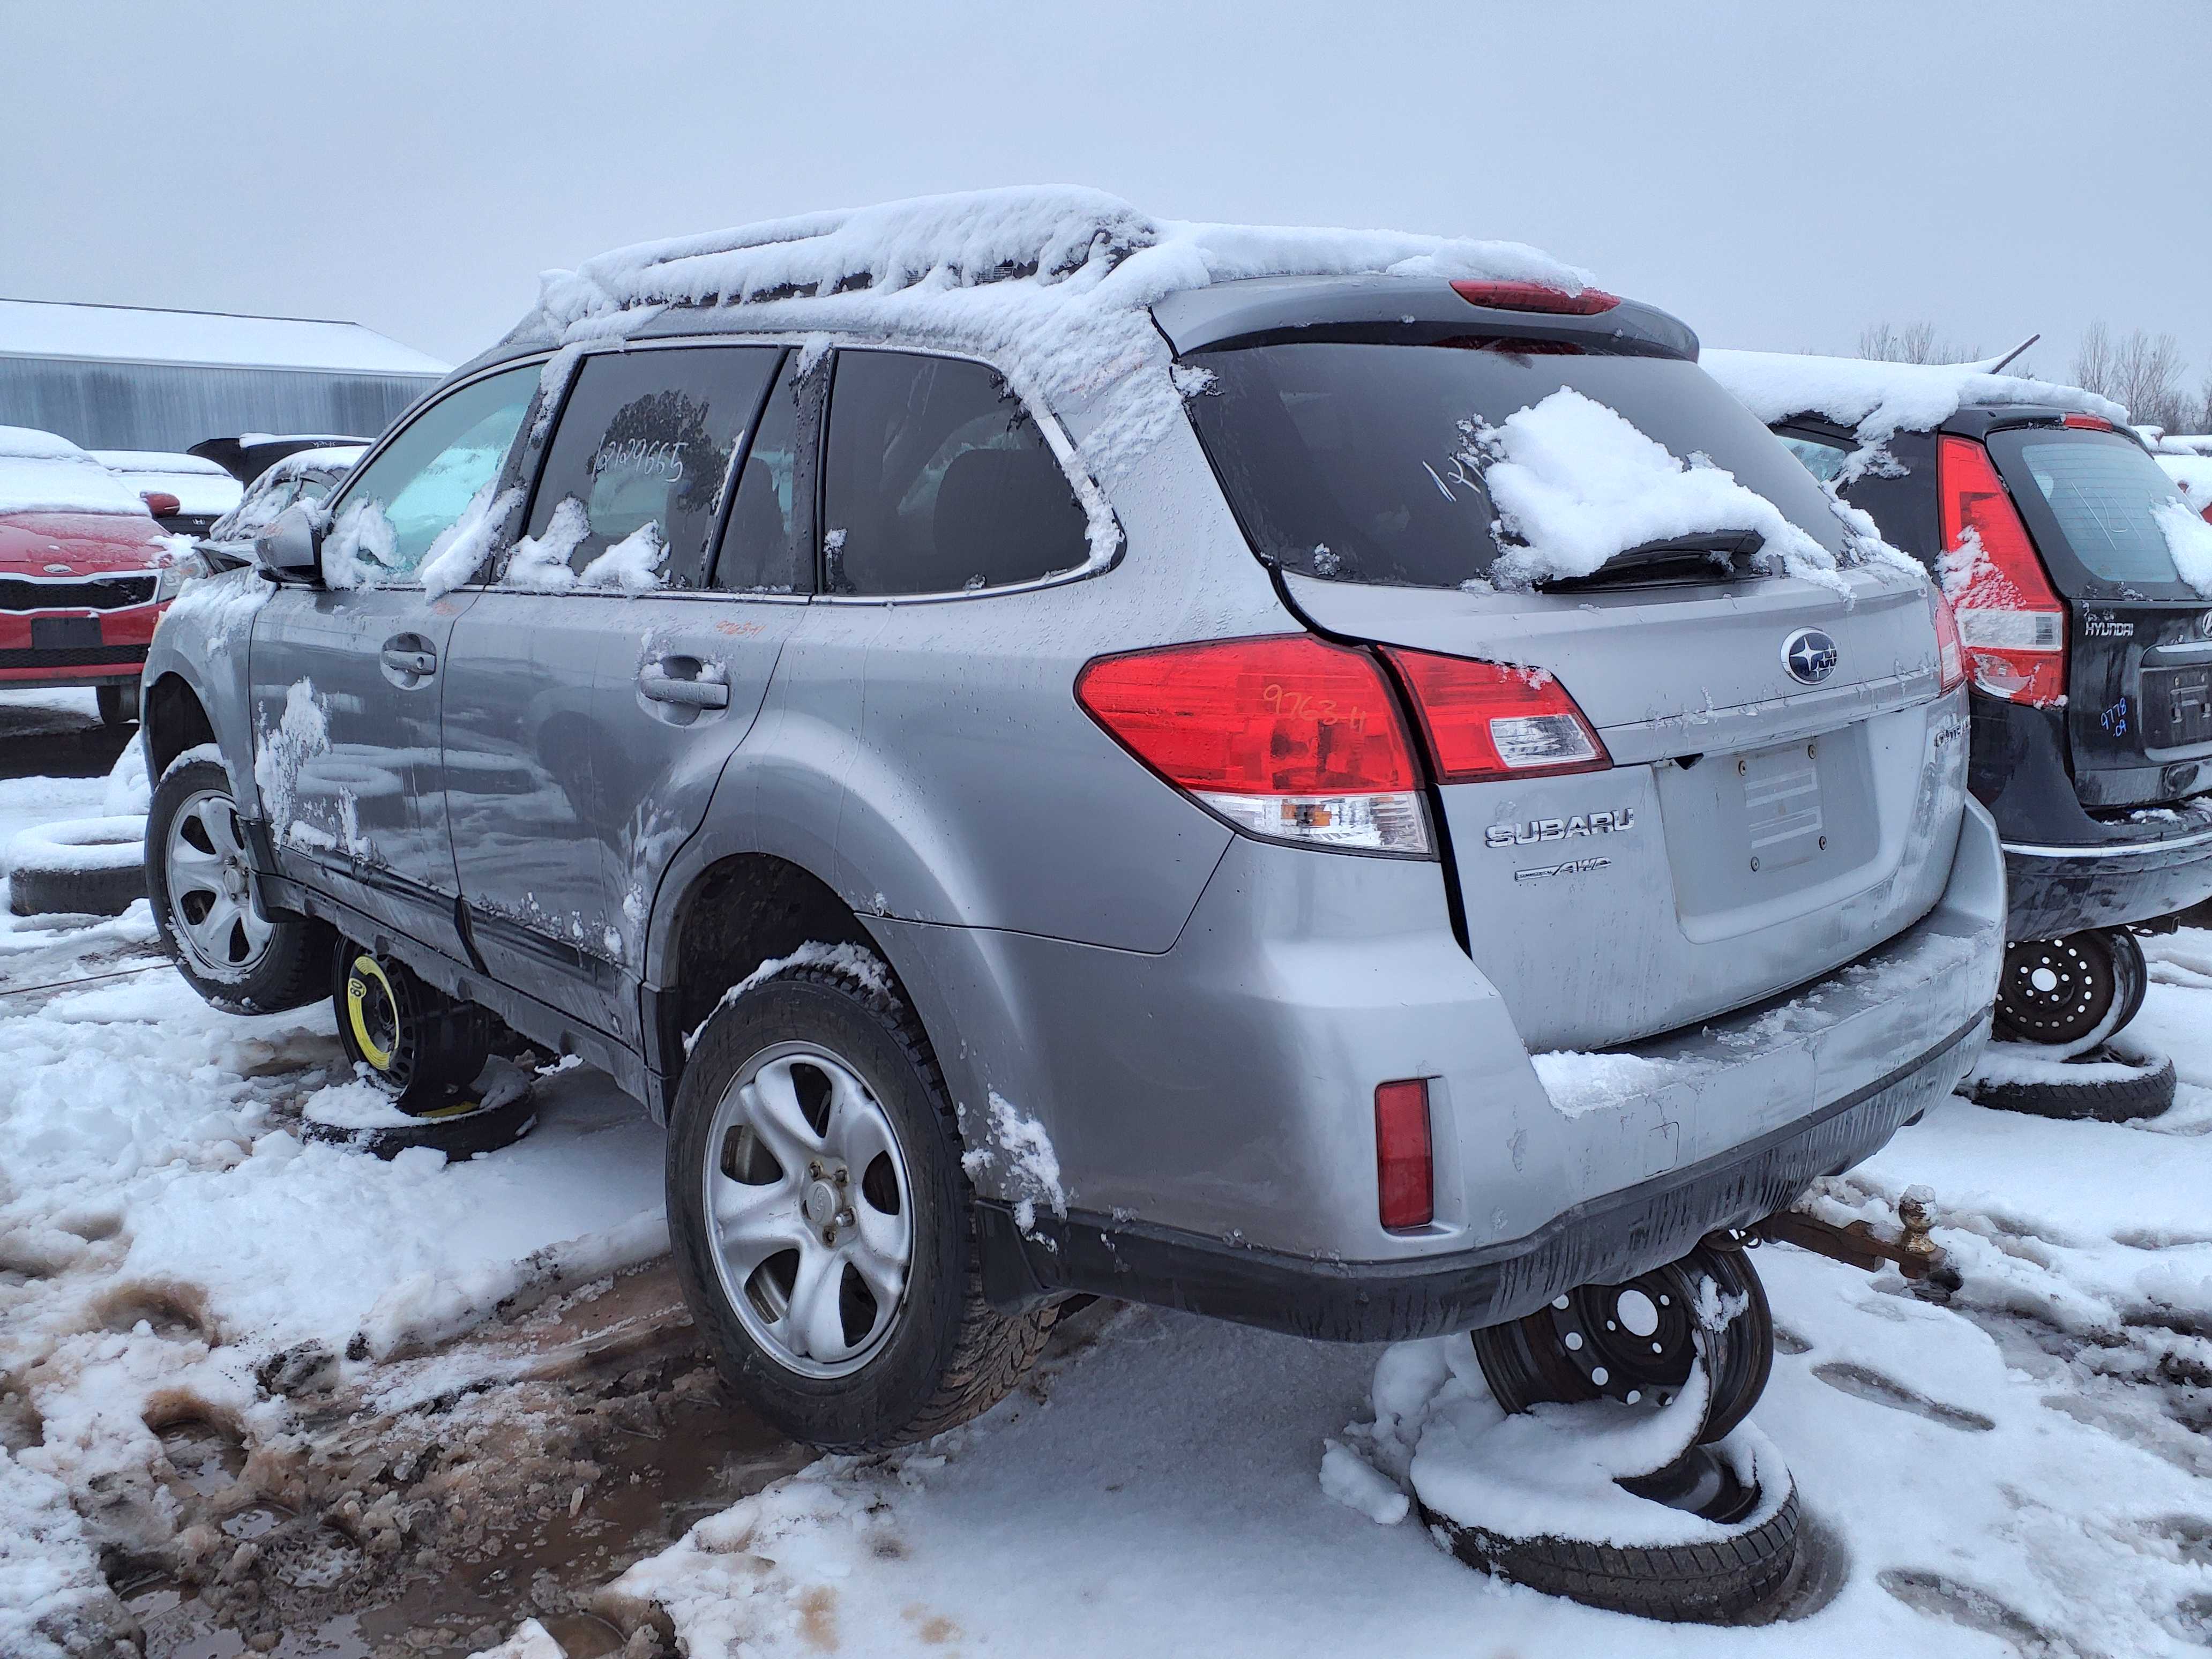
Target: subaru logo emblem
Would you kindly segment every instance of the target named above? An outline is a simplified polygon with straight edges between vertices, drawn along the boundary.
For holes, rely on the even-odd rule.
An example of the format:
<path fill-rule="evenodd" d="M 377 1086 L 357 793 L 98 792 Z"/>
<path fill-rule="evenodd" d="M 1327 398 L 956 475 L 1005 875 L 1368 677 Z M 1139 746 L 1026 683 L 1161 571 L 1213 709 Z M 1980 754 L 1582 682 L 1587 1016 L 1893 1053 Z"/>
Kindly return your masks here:
<path fill-rule="evenodd" d="M 1782 659 L 1791 677 L 1806 684 L 1817 684 L 1828 678 L 1837 665 L 1838 653 L 1835 641 L 1823 630 L 1805 628 L 1790 635 L 1783 644 Z"/>

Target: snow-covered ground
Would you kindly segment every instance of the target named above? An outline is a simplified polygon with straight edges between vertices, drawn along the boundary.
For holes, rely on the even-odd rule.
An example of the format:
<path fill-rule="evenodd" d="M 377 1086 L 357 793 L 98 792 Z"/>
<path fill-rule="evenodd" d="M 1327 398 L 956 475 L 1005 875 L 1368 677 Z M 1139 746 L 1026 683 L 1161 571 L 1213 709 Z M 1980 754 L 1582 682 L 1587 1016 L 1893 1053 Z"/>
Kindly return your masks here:
<path fill-rule="evenodd" d="M 620 1627 L 668 1621 L 691 1659 L 742 1653 L 1692 1654 L 2151 1654 L 2200 1651 L 2212 1632 L 2212 931 L 2148 941 L 2154 977 L 2136 1034 L 2175 1054 L 2184 1085 L 2169 1115 L 2134 1127 L 2046 1122 L 1951 1100 L 1826 1194 L 1835 1206 L 1880 1215 L 1908 1185 L 1929 1185 L 1963 1286 L 1947 1305 L 1783 1246 L 1757 1252 L 1783 1334 L 1773 1382 L 1753 1420 L 1792 1467 L 1809 1524 L 1807 1574 L 1771 1624 L 1722 1629 L 1641 1625 L 1492 1581 L 1462 1566 L 1340 1456 L 1324 1487 L 1324 1447 L 1370 1418 L 1380 1349 L 1324 1346 L 1147 1310 L 1101 1308 L 1018 1394 L 975 1425 L 894 1458 L 820 1461 L 651 1550 L 612 1583 L 566 1586 Z M 144 911 L 75 934 L 0 925 L 0 1655 L 33 1659 L 112 1618 L 100 1554 L 155 1550 L 178 1523 L 175 1469 L 156 1431 L 185 1418 L 218 1423 L 260 1457 L 329 1432 L 330 1411 L 283 1379 L 313 1372 L 349 1401 L 395 1411 L 471 1385 L 448 1345 L 546 1283 L 565 1289 L 659 1252 L 661 1136 L 600 1077 L 573 1066 L 540 1078 L 541 1126 L 516 1148 L 459 1165 L 420 1152 L 387 1163 L 301 1139 L 297 1122 L 320 1091 L 348 1089 L 326 1009 L 247 1020 L 212 1012 L 153 957 Z M 104 781 L 0 781 L 0 830 L 100 810 Z M 519 1583 L 503 1629 L 532 1659 L 550 1659 Z M 533 1502 L 574 1517 L 567 1486 Z"/>

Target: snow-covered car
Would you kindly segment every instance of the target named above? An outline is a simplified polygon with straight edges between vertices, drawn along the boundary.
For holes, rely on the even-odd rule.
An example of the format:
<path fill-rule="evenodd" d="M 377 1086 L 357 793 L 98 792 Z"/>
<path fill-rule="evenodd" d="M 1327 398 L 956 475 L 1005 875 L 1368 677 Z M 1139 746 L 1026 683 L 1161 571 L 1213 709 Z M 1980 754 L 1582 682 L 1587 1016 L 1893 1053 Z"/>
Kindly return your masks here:
<path fill-rule="evenodd" d="M 221 568 L 244 563 L 250 556 L 252 542 L 269 529 L 285 508 L 297 503 L 313 504 L 324 499 L 346 476 L 365 451 L 360 445 L 298 449 L 279 459 L 247 484 L 233 507 L 207 528 L 200 553 L 213 568 Z"/>
<path fill-rule="evenodd" d="M 162 609 L 198 567 L 161 527 L 132 484 L 64 437 L 28 428 L 0 427 L 0 687 L 94 687 L 102 721 L 118 726 L 137 718 L 141 669 Z"/>
<path fill-rule="evenodd" d="M 2184 499 L 2212 522 L 2212 438 L 2165 438 L 2154 446 L 2154 458 L 2172 480 Z"/>
<path fill-rule="evenodd" d="M 369 441 L 366 437 L 349 434 L 276 434 L 252 431 L 228 437 L 204 440 L 190 447 L 190 454 L 221 465 L 243 484 L 251 484 L 283 459 L 305 450 L 358 447 Z"/>
<path fill-rule="evenodd" d="M 1994 812 L 2007 849 L 2010 949 L 1996 1011 L 2003 1035 L 2069 1054 L 2091 1051 L 2134 1017 L 2146 984 L 2142 948 L 2128 927 L 2212 897 L 2212 528 L 2159 462 L 2204 466 L 2185 457 L 2151 457 L 2118 404 L 2076 388 L 1986 372 L 1984 365 L 1916 365 L 1712 349 L 1705 363 L 1808 465 L 1941 580 L 1954 607 L 1972 676 L 1972 793 Z"/>
<path fill-rule="evenodd" d="M 2002 944 L 2002 863 L 1990 816 L 1966 794 L 1964 676 L 1939 596 L 1700 370 L 1688 328 L 1518 244 L 1160 222 L 1095 191 L 1011 190 L 896 204 L 617 251 L 545 283 L 538 308 L 380 440 L 319 511 L 288 511 L 242 570 L 194 585 L 165 623 L 149 669 L 149 887 L 162 937 L 203 996 L 246 1012 L 334 995 L 347 1051 L 409 1108 L 446 1103 L 483 1056 L 488 1016 L 607 1070 L 669 1126 L 668 1220 L 696 1323 L 736 1387 L 789 1433 L 822 1446 L 880 1446 L 948 1427 L 1012 1388 L 1067 1297 L 1105 1293 L 1342 1341 L 1469 1331 L 1637 1277 L 1782 1208 L 1950 1092 L 1984 1042 Z M 1576 1342 L 1555 1354 L 1592 1392 L 1639 1397 Z M 1688 1376 L 1693 1328 L 1679 1290 L 1662 1292 Z"/>
<path fill-rule="evenodd" d="M 95 459 L 119 476 L 141 497 L 162 528 L 172 534 L 201 536 L 239 504 L 243 491 L 238 481 L 216 463 L 187 454 L 147 451 L 105 450 L 90 452 Z"/>

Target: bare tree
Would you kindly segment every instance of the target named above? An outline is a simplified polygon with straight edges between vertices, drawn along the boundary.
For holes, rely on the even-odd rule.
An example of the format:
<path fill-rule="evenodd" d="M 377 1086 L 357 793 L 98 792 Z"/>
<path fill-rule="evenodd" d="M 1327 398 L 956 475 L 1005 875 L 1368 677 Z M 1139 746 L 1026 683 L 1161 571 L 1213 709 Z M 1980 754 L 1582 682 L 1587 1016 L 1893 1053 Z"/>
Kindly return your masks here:
<path fill-rule="evenodd" d="M 2115 343 L 2104 322 L 2097 321 L 2085 330 L 2071 368 L 2075 385 L 2125 404 L 2134 422 L 2179 431 L 2208 412 L 2203 404 L 2191 398 L 2181 389 L 2185 364 L 2176 337 L 2171 334 L 2152 335 L 2139 327 Z"/>
<path fill-rule="evenodd" d="M 1863 328 L 1858 343 L 1858 356 L 1866 359 L 1921 364 L 1972 362 L 1980 356 L 1978 347 L 1966 347 L 1939 337 L 1934 322 L 1923 320 L 1899 325 L 1885 320 Z"/>

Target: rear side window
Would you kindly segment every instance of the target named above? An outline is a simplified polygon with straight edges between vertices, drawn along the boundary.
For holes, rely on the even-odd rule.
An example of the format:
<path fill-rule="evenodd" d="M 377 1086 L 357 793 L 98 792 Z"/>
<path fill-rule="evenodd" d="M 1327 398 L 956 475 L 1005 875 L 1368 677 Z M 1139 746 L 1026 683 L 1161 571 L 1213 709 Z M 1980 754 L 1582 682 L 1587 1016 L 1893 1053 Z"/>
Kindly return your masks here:
<path fill-rule="evenodd" d="M 414 572 L 436 539 L 495 483 L 538 383 L 540 369 L 535 363 L 474 381 L 431 405 L 399 433 L 353 481 L 338 508 L 331 535 L 337 553 L 356 561 L 364 580 L 386 580 Z"/>
<path fill-rule="evenodd" d="M 812 561 L 799 557 L 799 471 L 803 391 L 797 374 L 798 356 L 787 354 L 748 445 L 740 478 L 714 567 L 714 583 L 721 589 L 743 592 L 788 592 L 811 586 L 811 574 L 801 573 Z"/>
<path fill-rule="evenodd" d="M 1841 471 L 1851 452 L 1846 447 L 1784 431 L 1775 434 L 1784 447 L 1798 459 L 1817 480 L 1832 482 Z"/>
<path fill-rule="evenodd" d="M 825 563 L 831 592 L 860 594 L 922 593 L 977 590 L 1026 581 L 1083 566 L 1088 556 L 1085 516 L 1044 435 L 993 369 L 971 362 L 908 354 L 860 350 L 838 353 L 831 390 L 823 490 Z"/>
<path fill-rule="evenodd" d="M 662 549 L 656 565 L 663 584 L 678 588 L 704 586 L 733 454 L 754 421 L 781 354 L 775 347 L 717 346 L 611 352 L 588 357 L 580 369 L 553 437 L 532 508 L 528 532 L 539 550 L 565 553 L 568 568 L 580 574 L 610 549 L 626 544 L 641 552 L 636 568 L 654 565 L 644 554 L 656 540 Z"/>
<path fill-rule="evenodd" d="M 2027 437 L 2019 446 L 2019 462 L 2008 471 L 2017 491 L 2019 472 L 2025 471 L 2051 513 L 2074 555 L 2091 574 L 2111 582 L 2171 584 L 2179 580 L 2171 549 L 2154 513 L 2160 506 L 2183 500 L 2167 475 L 2149 455 L 2124 438 L 2087 434 Z"/>
<path fill-rule="evenodd" d="M 1305 574 L 1360 583 L 1446 587 L 1486 577 L 1499 554 L 1487 489 L 1455 461 L 1470 421 L 1493 425 L 1567 387 L 1611 410 L 1682 460 L 1705 456 L 1834 553 L 1843 550 L 1841 527 L 1814 477 L 1748 412 L 1695 364 L 1673 358 L 1520 350 L 1485 339 L 1460 344 L 1414 345 L 1327 341 L 1269 343 L 1195 352 L 1191 360 L 1214 377 L 1188 408 L 1248 538 L 1262 558 Z"/>

